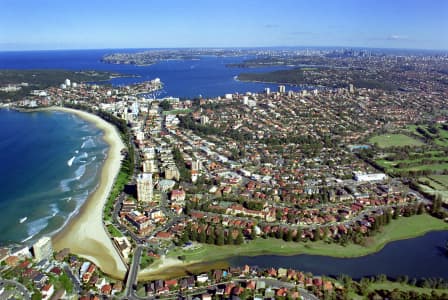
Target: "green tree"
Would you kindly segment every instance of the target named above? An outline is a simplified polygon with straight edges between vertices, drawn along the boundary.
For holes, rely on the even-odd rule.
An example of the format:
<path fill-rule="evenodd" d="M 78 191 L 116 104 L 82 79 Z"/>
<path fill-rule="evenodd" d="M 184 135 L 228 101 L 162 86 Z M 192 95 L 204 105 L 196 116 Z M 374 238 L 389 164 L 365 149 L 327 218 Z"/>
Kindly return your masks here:
<path fill-rule="evenodd" d="M 189 235 L 191 241 L 198 241 L 198 234 L 196 230 L 190 228 Z"/>
<path fill-rule="evenodd" d="M 64 273 L 59 277 L 59 280 L 62 286 L 66 291 L 67 293 L 71 293 L 73 290 L 73 284 L 68 275 Z"/>
<path fill-rule="evenodd" d="M 169 101 L 167 100 L 163 100 L 163 101 L 159 103 L 159 107 L 160 107 L 164 110 L 171 110 L 172 107 Z"/>
<path fill-rule="evenodd" d="M 257 236 L 256 234 L 255 227 L 254 225 L 251 229 L 251 233 L 250 236 L 251 240 L 255 240 Z"/>
<path fill-rule="evenodd" d="M 386 213 L 385 211 L 385 223 L 388 224 L 389 224 L 392 218 L 392 213 L 390 209 L 387 209 Z"/>
<path fill-rule="evenodd" d="M 297 228 L 297 232 L 294 238 L 295 243 L 296 242 L 300 242 L 301 240 L 302 233 L 302 229 L 301 228 Z"/>
<path fill-rule="evenodd" d="M 394 209 L 393 218 L 394 219 L 398 219 L 400 213 L 400 209 L 401 208 L 397 207 Z"/>
<path fill-rule="evenodd" d="M 442 198 L 440 194 L 439 194 L 434 198 L 433 203 L 432 209 L 431 211 L 433 214 L 437 214 L 441 208 L 442 204 Z"/>
<path fill-rule="evenodd" d="M 36 290 L 35 290 L 31 298 L 31 300 L 40 300 L 42 299 L 42 295 L 40 291 Z"/>
<path fill-rule="evenodd" d="M 277 232 L 275 233 L 275 237 L 278 239 L 283 239 L 284 233 L 283 229 L 282 228 L 278 228 Z"/>
<path fill-rule="evenodd" d="M 227 233 L 225 240 L 225 244 L 228 245 L 229 245 L 233 244 L 233 240 L 232 235 L 230 229 Z"/>
<path fill-rule="evenodd" d="M 207 244 L 214 244 L 215 242 L 215 237 L 214 228 L 213 228 L 210 233 L 207 237 L 207 241 L 206 239 Z"/>
<path fill-rule="evenodd" d="M 206 235 L 204 228 L 203 227 L 200 233 L 199 232 L 198 241 L 201 243 L 205 243 L 207 238 Z"/>
<path fill-rule="evenodd" d="M 224 245 L 225 240 L 224 239 L 224 232 L 222 228 L 221 227 L 218 231 L 218 234 L 215 242 L 216 244 L 216 245 L 220 246 Z"/>
<path fill-rule="evenodd" d="M 421 215 L 422 214 L 424 213 L 425 209 L 424 204 L 421 202 L 420 202 L 417 209 L 417 214 Z"/>
<path fill-rule="evenodd" d="M 243 243 L 244 241 L 244 237 L 240 229 L 237 236 L 237 237 L 234 242 L 237 245 L 239 245 Z"/>

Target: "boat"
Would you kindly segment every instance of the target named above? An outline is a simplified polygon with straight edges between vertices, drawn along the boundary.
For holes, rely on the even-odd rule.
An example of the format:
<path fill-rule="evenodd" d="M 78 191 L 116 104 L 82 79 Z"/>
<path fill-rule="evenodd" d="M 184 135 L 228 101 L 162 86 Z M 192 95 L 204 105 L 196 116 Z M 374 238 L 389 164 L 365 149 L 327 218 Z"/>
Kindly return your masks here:
<path fill-rule="evenodd" d="M 27 219 L 27 217 L 24 217 L 19 220 L 20 223 L 24 223 Z"/>

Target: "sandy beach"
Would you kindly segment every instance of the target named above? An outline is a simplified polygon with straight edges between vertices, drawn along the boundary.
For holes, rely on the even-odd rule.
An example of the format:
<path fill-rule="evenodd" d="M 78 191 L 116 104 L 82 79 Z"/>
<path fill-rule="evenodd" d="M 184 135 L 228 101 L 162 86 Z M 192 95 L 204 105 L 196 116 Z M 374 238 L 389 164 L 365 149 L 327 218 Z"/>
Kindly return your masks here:
<path fill-rule="evenodd" d="M 176 278 L 186 276 L 192 273 L 205 272 L 214 269 L 221 269 L 229 267 L 227 261 L 214 261 L 210 262 L 192 261 L 187 262 L 179 260 L 180 259 L 169 257 L 162 257 L 159 261 L 145 269 L 141 270 L 138 275 L 138 281 L 145 281 L 159 279 L 163 279 Z"/>
<path fill-rule="evenodd" d="M 113 245 L 103 226 L 102 217 L 103 209 L 114 183 L 114 178 L 118 174 L 122 157 L 120 151 L 125 147 L 116 128 L 96 115 L 73 109 L 58 107 L 53 107 L 48 110 L 58 111 L 62 111 L 75 114 L 104 131 L 103 139 L 109 146 L 107 157 L 102 168 L 100 181 L 97 189 L 93 192 L 82 206 L 78 214 L 72 218 L 68 224 L 52 238 L 53 244 L 56 251 L 65 248 L 69 248 L 70 252 L 90 260 L 100 267 L 102 271 L 111 276 L 118 279 L 123 279 L 127 269 Z"/>

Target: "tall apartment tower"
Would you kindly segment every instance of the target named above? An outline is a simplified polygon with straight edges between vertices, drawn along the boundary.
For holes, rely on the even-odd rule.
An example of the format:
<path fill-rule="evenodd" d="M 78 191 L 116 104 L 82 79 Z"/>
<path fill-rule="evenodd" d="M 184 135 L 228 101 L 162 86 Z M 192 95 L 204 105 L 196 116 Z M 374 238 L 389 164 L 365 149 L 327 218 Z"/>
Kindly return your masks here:
<path fill-rule="evenodd" d="M 199 175 L 199 172 L 201 168 L 201 164 L 200 160 L 196 159 L 194 159 L 192 160 L 191 171 L 191 180 L 194 184 L 197 180 Z"/>
<path fill-rule="evenodd" d="M 50 238 L 48 237 L 41 237 L 33 246 L 33 251 L 36 261 L 41 261 L 45 259 L 49 259 L 52 256 L 53 252 L 52 243 Z"/>
<path fill-rule="evenodd" d="M 137 180 L 137 193 L 138 201 L 146 203 L 153 201 L 153 185 L 152 174 L 150 173 L 142 173 L 144 174 L 139 174 Z"/>
<path fill-rule="evenodd" d="M 285 93 L 286 92 L 286 88 L 285 85 L 280 85 L 279 88 L 279 93 Z"/>
<path fill-rule="evenodd" d="M 353 84 L 349 84 L 349 91 L 350 93 L 354 93 L 355 92 L 354 85 Z"/>

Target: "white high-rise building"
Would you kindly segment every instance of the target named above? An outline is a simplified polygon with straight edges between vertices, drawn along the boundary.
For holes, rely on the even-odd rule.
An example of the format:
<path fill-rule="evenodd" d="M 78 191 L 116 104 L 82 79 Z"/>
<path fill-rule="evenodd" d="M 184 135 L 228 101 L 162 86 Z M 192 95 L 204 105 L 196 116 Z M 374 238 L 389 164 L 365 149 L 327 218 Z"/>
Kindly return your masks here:
<path fill-rule="evenodd" d="M 208 116 L 204 115 L 203 114 L 200 118 L 200 122 L 203 126 L 204 125 L 208 124 L 209 120 Z"/>
<path fill-rule="evenodd" d="M 280 85 L 279 88 L 279 92 L 281 93 L 285 93 L 286 91 L 286 89 L 285 85 Z"/>
<path fill-rule="evenodd" d="M 270 88 L 265 88 L 265 93 L 266 95 L 270 95 Z"/>
<path fill-rule="evenodd" d="M 193 158 L 192 163 L 191 169 L 194 170 L 198 171 L 201 170 L 201 164 L 200 160 L 196 159 L 194 159 Z"/>
<path fill-rule="evenodd" d="M 53 252 L 52 243 L 50 238 L 48 237 L 41 237 L 33 246 L 33 250 L 34 256 L 36 259 L 36 261 L 41 261 L 45 259 L 48 259 L 52 256 Z"/>
<path fill-rule="evenodd" d="M 350 93 L 354 93 L 355 92 L 354 87 L 354 85 L 353 84 L 349 84 L 349 91 Z"/>
<path fill-rule="evenodd" d="M 150 173 L 142 173 L 144 174 L 139 174 L 137 180 L 137 193 L 138 201 L 146 203 L 153 201 L 153 185 L 152 174 Z"/>
<path fill-rule="evenodd" d="M 70 79 L 66 79 L 65 82 L 66 87 L 70 87 L 71 86 L 71 82 Z"/>

